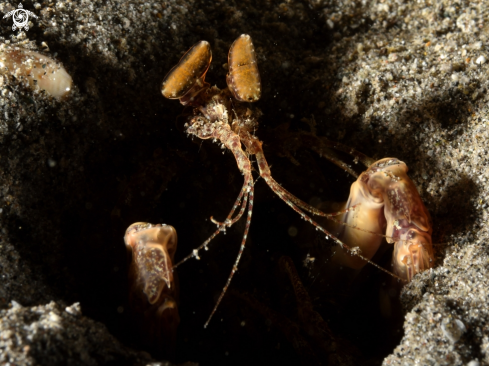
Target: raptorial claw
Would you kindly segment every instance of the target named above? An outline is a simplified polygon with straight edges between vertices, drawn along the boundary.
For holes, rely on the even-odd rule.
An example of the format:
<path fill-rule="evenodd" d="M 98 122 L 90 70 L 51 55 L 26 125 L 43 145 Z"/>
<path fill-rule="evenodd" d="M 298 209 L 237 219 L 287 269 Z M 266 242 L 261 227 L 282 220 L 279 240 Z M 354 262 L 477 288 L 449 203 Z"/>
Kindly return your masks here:
<path fill-rule="evenodd" d="M 175 349 L 177 327 L 180 321 L 177 304 L 178 290 L 172 270 L 172 265 L 177 245 L 177 237 L 176 230 L 170 225 L 154 225 L 147 223 L 134 223 L 127 229 L 124 239 L 130 257 L 129 280 L 129 304 L 134 318 L 134 322 L 140 333 L 140 337 L 148 348 L 154 348 L 158 354 L 168 357 L 172 357 Z"/>
<path fill-rule="evenodd" d="M 433 252 L 431 240 L 431 236 L 428 232 L 424 232 L 413 229 L 408 231 L 406 238 L 403 238 L 395 243 L 392 263 L 393 267 L 393 272 L 399 276 L 408 280 L 406 281 L 411 281 L 414 275 L 432 267 L 434 263 Z"/>
<path fill-rule="evenodd" d="M 432 231 L 432 225 L 429 213 L 424 205 L 414 184 L 407 174 L 408 168 L 406 164 L 398 159 L 386 158 L 374 163 L 367 171 L 370 180 L 374 180 L 369 184 L 381 190 L 384 189 L 383 195 L 385 203 L 384 214 L 387 221 L 387 226 L 386 230 L 387 242 L 395 244 L 392 262 L 394 273 L 410 282 L 414 275 L 433 266 L 434 261 L 431 237 Z"/>
<path fill-rule="evenodd" d="M 434 260 L 431 238 L 432 226 L 430 215 L 423 203 L 414 184 L 407 174 L 408 168 L 404 162 L 394 158 L 386 158 L 373 163 L 352 185 L 350 195 L 345 207 L 361 204 L 357 210 L 343 214 L 341 218 L 342 225 L 337 226 L 339 238 L 352 246 L 359 246 L 366 257 L 371 259 L 380 245 L 382 236 L 385 236 L 388 243 L 395 243 L 394 252 L 392 262 L 394 274 L 410 282 L 414 275 L 433 266 Z M 352 268 L 359 269 L 366 264 L 357 257 L 352 257 L 343 252 L 337 252 L 335 259 L 340 263 Z"/>

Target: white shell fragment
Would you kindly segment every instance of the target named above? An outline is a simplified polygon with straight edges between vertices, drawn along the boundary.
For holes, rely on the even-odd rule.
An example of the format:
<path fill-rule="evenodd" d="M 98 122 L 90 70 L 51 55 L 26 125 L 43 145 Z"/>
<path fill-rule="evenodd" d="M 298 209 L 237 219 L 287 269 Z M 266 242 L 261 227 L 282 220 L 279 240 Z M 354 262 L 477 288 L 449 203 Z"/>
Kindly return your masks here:
<path fill-rule="evenodd" d="M 78 301 L 70 306 L 66 307 L 65 310 L 66 312 L 74 316 L 81 316 L 82 314 L 80 304 Z"/>
<path fill-rule="evenodd" d="M 62 65 L 49 57 L 36 52 L 17 47 L 13 47 L 0 50 L 0 73 L 8 72 L 16 78 L 22 80 L 27 80 L 29 84 L 34 90 L 38 87 L 54 97 L 60 99 L 66 97 L 72 89 L 72 78 L 66 71 Z"/>
<path fill-rule="evenodd" d="M 485 63 L 486 61 L 486 60 L 485 56 L 482 55 L 478 57 L 475 62 L 476 62 L 476 64 L 480 65 Z"/>
<path fill-rule="evenodd" d="M 441 325 L 441 328 L 445 336 L 453 343 L 457 342 L 465 332 L 466 328 L 463 322 L 459 319 L 455 319 L 451 316 L 447 317 L 449 318 L 444 319 Z"/>

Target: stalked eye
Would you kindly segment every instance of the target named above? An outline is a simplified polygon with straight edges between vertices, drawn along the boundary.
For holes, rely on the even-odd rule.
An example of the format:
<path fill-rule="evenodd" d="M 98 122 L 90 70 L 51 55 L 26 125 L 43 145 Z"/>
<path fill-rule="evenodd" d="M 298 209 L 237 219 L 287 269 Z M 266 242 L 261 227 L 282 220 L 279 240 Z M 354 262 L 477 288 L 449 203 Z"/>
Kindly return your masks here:
<path fill-rule="evenodd" d="M 171 99 L 177 99 L 181 98 L 187 94 L 197 82 L 203 82 L 212 59 L 212 55 L 210 45 L 207 41 L 200 41 L 187 51 L 176 66 L 171 69 L 164 79 L 162 86 L 162 93 L 164 97 Z"/>
<path fill-rule="evenodd" d="M 230 49 L 228 58 L 229 72 L 226 77 L 229 90 L 238 101 L 253 102 L 259 100 L 261 93 L 261 82 L 253 44 L 250 35 L 244 34 L 235 40 Z"/>

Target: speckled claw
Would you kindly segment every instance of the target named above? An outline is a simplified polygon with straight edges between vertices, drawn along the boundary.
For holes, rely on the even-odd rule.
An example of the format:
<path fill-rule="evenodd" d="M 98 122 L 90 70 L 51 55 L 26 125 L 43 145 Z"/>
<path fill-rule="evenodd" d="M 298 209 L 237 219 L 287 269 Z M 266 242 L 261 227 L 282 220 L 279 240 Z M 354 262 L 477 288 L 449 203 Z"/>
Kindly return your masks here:
<path fill-rule="evenodd" d="M 428 233 L 413 229 L 408 231 L 405 239 L 400 240 L 395 243 L 392 263 L 393 267 L 393 272 L 402 278 L 408 279 L 406 280 L 411 281 L 414 275 L 430 268 L 433 267 L 434 262 L 431 237 Z"/>
<path fill-rule="evenodd" d="M 336 226 L 339 238 L 350 245 L 358 246 L 366 258 L 371 259 L 381 244 L 382 236 L 385 236 L 388 243 L 395 243 L 395 247 L 392 261 L 393 273 L 410 282 L 414 275 L 433 266 L 434 262 L 433 252 L 431 239 L 432 227 L 431 219 L 427 210 L 422 201 L 414 184 L 407 174 L 408 168 L 404 162 L 394 158 L 384 158 L 370 165 L 368 169 L 359 176 L 356 182 L 352 184 L 349 198 L 345 207 L 360 205 L 355 210 L 342 215 L 340 224 Z M 351 268 L 359 269 L 364 266 L 365 262 L 342 251 L 338 251 L 335 257 L 336 261 Z"/>
<path fill-rule="evenodd" d="M 129 226 L 124 238 L 130 261 L 129 274 L 129 305 L 141 337 L 145 344 L 151 348 L 157 349 L 160 354 L 171 357 L 175 349 L 176 335 L 177 328 L 180 321 L 177 304 L 178 290 L 175 276 L 172 271 L 173 261 L 177 245 L 177 237 L 176 230 L 170 225 L 156 225 L 138 222 Z"/>
<path fill-rule="evenodd" d="M 163 291 L 167 292 L 172 289 L 173 279 L 172 266 L 172 262 L 176 247 L 177 238 L 175 229 L 168 225 L 155 225 L 144 223 L 135 223 L 126 230 L 125 241 L 126 245 L 132 253 L 131 269 L 134 274 L 135 280 L 134 287 L 140 288 L 147 297 L 148 303 L 153 304 L 157 302 Z"/>
<path fill-rule="evenodd" d="M 374 163 L 366 172 L 370 179 L 369 186 L 382 192 L 385 204 L 384 213 L 387 223 L 386 233 L 388 243 L 395 243 L 395 247 L 392 261 L 394 273 L 410 282 L 414 275 L 432 267 L 434 263 L 432 244 L 431 240 L 432 228 L 431 218 L 428 211 L 424 205 L 414 184 L 407 174 L 408 168 L 404 162 L 394 158 L 386 158 Z"/>

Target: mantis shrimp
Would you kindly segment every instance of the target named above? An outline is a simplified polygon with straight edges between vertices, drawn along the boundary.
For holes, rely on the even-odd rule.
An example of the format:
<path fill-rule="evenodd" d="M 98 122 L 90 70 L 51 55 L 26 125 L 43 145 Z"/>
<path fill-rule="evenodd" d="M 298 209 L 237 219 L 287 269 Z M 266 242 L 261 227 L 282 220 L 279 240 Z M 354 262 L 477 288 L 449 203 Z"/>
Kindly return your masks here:
<path fill-rule="evenodd" d="M 251 222 L 253 208 L 254 186 L 250 156 L 255 156 L 260 175 L 273 192 L 308 222 L 343 249 L 336 260 L 351 268 L 360 268 L 368 262 L 401 281 L 410 281 L 415 274 L 433 266 L 433 253 L 431 241 L 432 226 L 430 217 L 413 183 L 408 176 L 406 163 L 394 158 L 385 158 L 376 162 L 356 151 L 304 133 L 302 138 L 312 140 L 311 147 L 350 173 L 352 172 L 330 152 L 329 148 L 342 150 L 369 167 L 351 187 L 350 197 L 342 211 L 330 214 L 325 213 L 294 196 L 274 180 L 264 154 L 261 141 L 254 135 L 261 112 L 250 110 L 248 103 L 257 102 L 261 95 L 261 82 L 251 36 L 243 34 L 234 41 L 229 51 L 228 61 L 229 71 L 226 78 L 228 87 L 222 90 L 205 82 L 205 77 L 213 57 L 208 41 L 200 41 L 191 48 L 165 77 L 161 89 L 163 96 L 170 99 L 178 99 L 182 105 L 192 107 L 194 111 L 185 124 L 186 133 L 204 140 L 210 139 L 231 151 L 244 178 L 243 186 L 232 208 L 223 223 L 211 218 L 217 229 L 207 240 L 173 268 L 193 257 L 199 259 L 198 250 L 205 249 L 214 237 L 237 222 L 247 209 L 246 223 L 238 255 L 221 293 L 204 327 L 208 325 L 225 294 L 238 267 L 246 242 Z M 394 274 L 371 261 L 383 237 L 395 245 L 393 260 Z M 338 223 L 337 236 L 321 226 L 312 218 L 313 215 L 327 218 Z"/>

